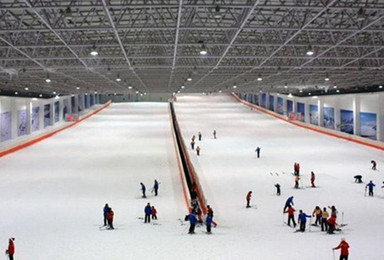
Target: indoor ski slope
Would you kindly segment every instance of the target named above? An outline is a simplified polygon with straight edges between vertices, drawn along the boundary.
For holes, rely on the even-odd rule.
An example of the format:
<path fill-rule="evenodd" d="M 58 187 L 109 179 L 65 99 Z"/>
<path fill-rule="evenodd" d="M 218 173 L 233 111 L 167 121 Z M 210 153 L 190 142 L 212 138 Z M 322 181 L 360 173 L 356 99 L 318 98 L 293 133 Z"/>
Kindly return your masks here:
<path fill-rule="evenodd" d="M 384 254 L 381 248 L 384 237 L 383 227 L 384 211 L 384 198 L 381 188 L 384 177 L 384 167 L 383 152 L 300 128 L 250 109 L 235 101 L 233 97 L 221 95 L 217 96 L 178 96 L 175 109 L 182 132 L 209 204 L 214 208 L 215 218 L 219 225 L 213 232 L 209 245 L 205 245 L 205 259 L 329 259 L 333 259 L 332 248 L 338 245 L 341 237 L 345 237 L 350 245 L 350 259 L 367 260 L 377 260 L 384 259 Z M 303 209 L 307 214 L 311 214 L 316 205 L 321 207 L 335 205 L 339 212 L 338 223 L 342 222 L 342 212 L 344 212 L 344 222 L 349 226 L 343 227 L 343 234 L 329 235 L 322 232 L 316 227 L 311 226 L 311 232 L 301 233 L 294 233 L 292 228 L 285 226 L 282 212 L 285 201 L 290 195 L 294 195 L 295 210 Z M 364 184 L 355 184 L 353 177 L 357 174 L 362 174 L 364 182 L 372 180 L 376 183 L 376 196 L 372 198 L 364 196 Z M 294 182 L 292 174 L 294 161 L 300 163 L 303 189 L 293 189 Z M 200 130 L 202 134 L 202 141 L 195 142 L 201 149 L 199 158 L 190 148 L 191 136 L 197 135 Z M 246 192 L 253 190 L 252 208 L 246 210 Z M 315 171 L 317 188 L 310 188 L 309 171 Z M 274 183 L 282 184 L 282 196 L 276 197 Z M 378 171 L 371 171 L 371 160 L 378 162 Z M 257 146 L 261 147 L 261 158 L 257 159 L 255 151 Z M 217 139 L 213 139 L 213 130 L 217 130 Z M 338 257 L 339 251 L 334 253 Z"/>

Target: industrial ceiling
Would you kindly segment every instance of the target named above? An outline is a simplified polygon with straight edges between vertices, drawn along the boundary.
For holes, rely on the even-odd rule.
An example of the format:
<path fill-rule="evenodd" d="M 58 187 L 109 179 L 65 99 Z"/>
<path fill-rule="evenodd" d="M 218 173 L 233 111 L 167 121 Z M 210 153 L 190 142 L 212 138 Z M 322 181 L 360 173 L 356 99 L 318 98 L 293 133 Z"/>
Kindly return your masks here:
<path fill-rule="evenodd" d="M 235 85 L 238 91 L 252 91 L 291 92 L 336 89 L 346 90 L 361 87 L 374 90 L 384 83 L 384 0 L 251 0 L 247 1 L 233 0 L 98 0 L 92 1 L 0 0 L 0 91 L 10 91 L 44 93 L 54 92 L 65 94 L 96 91 L 100 93 L 129 93 L 137 90 L 143 93 L 206 92 L 232 91 Z"/>

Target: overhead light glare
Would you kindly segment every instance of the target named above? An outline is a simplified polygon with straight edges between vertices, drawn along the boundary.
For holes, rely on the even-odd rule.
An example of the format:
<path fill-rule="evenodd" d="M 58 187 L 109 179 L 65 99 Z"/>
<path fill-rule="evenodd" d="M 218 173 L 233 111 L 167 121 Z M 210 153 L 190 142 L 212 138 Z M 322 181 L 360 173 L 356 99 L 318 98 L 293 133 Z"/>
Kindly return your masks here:
<path fill-rule="evenodd" d="M 378 87 L 381 89 L 384 87 L 381 85 Z"/>
<path fill-rule="evenodd" d="M 314 53 L 314 52 L 311 46 L 310 45 L 306 53 L 308 56 L 312 56 Z"/>
<path fill-rule="evenodd" d="M 50 84 L 51 80 L 50 78 L 46 78 L 45 82 L 46 81 L 48 84 L 49 82 Z"/>
<path fill-rule="evenodd" d="M 187 82 L 188 80 L 189 82 L 193 80 L 192 79 L 190 76 L 187 78 Z"/>

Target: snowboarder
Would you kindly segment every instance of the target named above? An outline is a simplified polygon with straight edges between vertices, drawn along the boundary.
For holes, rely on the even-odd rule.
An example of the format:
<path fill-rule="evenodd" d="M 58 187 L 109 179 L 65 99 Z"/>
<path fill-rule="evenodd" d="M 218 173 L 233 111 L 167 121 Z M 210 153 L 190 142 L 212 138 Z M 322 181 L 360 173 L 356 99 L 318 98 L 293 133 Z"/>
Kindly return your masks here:
<path fill-rule="evenodd" d="M 311 171 L 311 178 L 310 179 L 311 183 L 311 187 L 315 187 L 314 181 L 315 183 L 315 175 L 313 171 Z"/>
<path fill-rule="evenodd" d="M 372 170 L 376 170 L 376 162 L 373 160 L 371 160 L 372 168 Z"/>
<path fill-rule="evenodd" d="M 292 196 L 288 198 L 286 202 L 284 207 L 283 212 L 290 206 L 294 206 L 293 199 L 295 197 Z"/>
<path fill-rule="evenodd" d="M 291 205 L 289 205 L 287 210 L 285 211 L 284 212 L 284 213 L 288 213 L 288 220 L 287 225 L 290 226 L 290 225 L 291 219 L 294 227 L 294 228 L 296 227 L 296 223 L 294 218 L 294 214 L 295 210 Z"/>
<path fill-rule="evenodd" d="M 280 196 L 281 194 L 280 186 L 281 187 L 278 183 L 273 186 L 275 186 L 277 191 L 276 192 L 277 196 Z"/>
<path fill-rule="evenodd" d="M 206 225 L 206 230 L 209 235 L 211 233 L 212 217 L 210 215 L 207 215 L 205 223 Z"/>
<path fill-rule="evenodd" d="M 9 258 L 9 260 L 13 260 L 15 258 L 13 258 L 15 251 L 15 247 L 14 242 L 15 238 L 11 237 L 13 238 L 9 238 L 9 241 L 8 248 L 5 253 L 8 254 Z"/>
<path fill-rule="evenodd" d="M 348 252 L 349 245 L 346 241 L 345 238 L 341 238 L 341 240 L 340 244 L 336 247 L 332 249 L 335 250 L 340 249 L 340 255 L 339 260 L 348 260 L 349 250 Z"/>
<path fill-rule="evenodd" d="M 249 191 L 246 196 L 246 199 L 247 203 L 246 208 L 250 208 L 251 206 L 250 207 L 251 194 L 252 196 L 252 191 Z"/>
<path fill-rule="evenodd" d="M 140 185 L 141 185 L 142 197 L 142 198 L 146 198 L 146 193 L 145 195 L 146 189 L 145 185 L 141 182 Z"/>
<path fill-rule="evenodd" d="M 147 203 L 147 204 L 144 209 L 145 216 L 145 220 L 144 223 L 150 223 L 150 217 L 152 209 L 150 203 Z"/>
<path fill-rule="evenodd" d="M 298 229 L 302 232 L 305 232 L 307 217 L 310 218 L 312 217 L 309 215 L 308 215 L 301 210 L 299 210 L 298 222 L 300 225 L 300 229 Z"/>
<path fill-rule="evenodd" d="M 327 213 L 326 207 L 324 207 L 322 212 L 321 227 L 321 231 L 326 231 L 328 230 L 327 219 L 329 216 L 328 211 Z"/>
<path fill-rule="evenodd" d="M 213 133 L 214 139 L 216 139 L 216 130 L 214 130 Z"/>
<path fill-rule="evenodd" d="M 201 140 L 202 136 L 201 132 L 198 132 L 198 137 L 200 142 Z"/>
<path fill-rule="evenodd" d="M 197 156 L 201 155 L 200 154 L 200 147 L 198 146 L 197 145 L 196 150 Z"/>
<path fill-rule="evenodd" d="M 373 196 L 374 195 L 373 193 L 373 189 L 375 186 L 375 185 L 372 181 L 371 179 L 370 181 L 366 186 L 366 190 L 368 187 L 369 194 L 368 192 L 369 196 Z"/>
<path fill-rule="evenodd" d="M 296 163 L 295 161 L 294 166 L 294 175 L 299 175 L 300 171 L 300 167 L 299 163 Z"/>
<path fill-rule="evenodd" d="M 321 224 L 322 211 L 321 210 L 319 206 L 316 206 L 312 214 L 313 217 L 317 217 L 316 218 L 314 225 Z"/>
<path fill-rule="evenodd" d="M 196 232 L 194 232 L 197 221 L 197 219 L 195 214 L 193 211 L 189 214 L 188 219 L 190 223 L 189 234 L 193 234 Z"/>
<path fill-rule="evenodd" d="M 109 229 L 114 229 L 113 224 L 114 213 L 112 209 L 113 208 L 109 208 L 109 210 L 107 214 L 107 220 L 109 227 Z"/>
<path fill-rule="evenodd" d="M 151 215 L 152 219 L 156 219 L 157 221 L 157 211 L 155 207 L 153 205 L 151 208 Z"/>
<path fill-rule="evenodd" d="M 363 181 L 362 180 L 362 176 L 360 175 L 356 175 L 354 176 L 355 180 L 355 183 L 362 183 Z"/>
<path fill-rule="evenodd" d="M 160 184 L 155 178 L 154 182 L 153 191 L 155 192 L 155 196 L 159 195 L 158 194 L 159 183 Z"/>
<path fill-rule="evenodd" d="M 299 182 L 300 178 L 299 175 L 295 175 L 294 178 L 295 184 L 294 188 L 298 189 L 299 187 Z"/>
<path fill-rule="evenodd" d="M 260 156 L 260 152 L 261 148 L 259 147 L 257 147 L 255 151 L 257 154 L 257 158 L 261 157 Z"/>
<path fill-rule="evenodd" d="M 105 204 L 104 208 L 103 209 L 104 222 L 104 226 L 108 225 L 107 224 L 107 214 L 110 208 L 109 208 L 108 204 Z"/>
<path fill-rule="evenodd" d="M 191 142 L 191 149 L 194 150 L 195 141 L 193 139 Z"/>

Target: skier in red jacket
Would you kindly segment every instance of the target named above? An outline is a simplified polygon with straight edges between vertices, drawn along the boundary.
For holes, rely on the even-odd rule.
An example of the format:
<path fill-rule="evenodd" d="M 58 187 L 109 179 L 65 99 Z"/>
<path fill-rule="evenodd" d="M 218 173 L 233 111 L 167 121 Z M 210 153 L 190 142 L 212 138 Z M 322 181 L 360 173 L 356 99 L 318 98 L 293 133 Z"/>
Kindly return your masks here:
<path fill-rule="evenodd" d="M 349 250 L 348 252 L 349 245 L 345 240 L 345 238 L 342 238 L 340 244 L 336 247 L 332 249 L 334 250 L 339 249 L 341 250 L 340 255 L 340 256 L 339 260 L 348 260 Z"/>
<path fill-rule="evenodd" d="M 13 237 L 9 239 L 9 243 L 7 251 L 6 249 L 6 254 L 8 254 L 10 260 L 13 260 L 14 259 L 13 256 L 15 252 L 15 248 L 13 240 L 14 242 L 15 238 L 14 239 Z"/>
<path fill-rule="evenodd" d="M 288 213 L 288 220 L 287 225 L 290 226 L 290 225 L 291 219 L 295 228 L 296 227 L 296 223 L 294 218 L 294 214 L 295 210 L 291 205 L 288 205 L 288 209 L 285 211 L 284 212 L 284 213 Z"/>
<path fill-rule="evenodd" d="M 249 191 L 246 196 L 247 205 L 246 208 L 250 208 L 250 203 L 252 191 Z"/>

